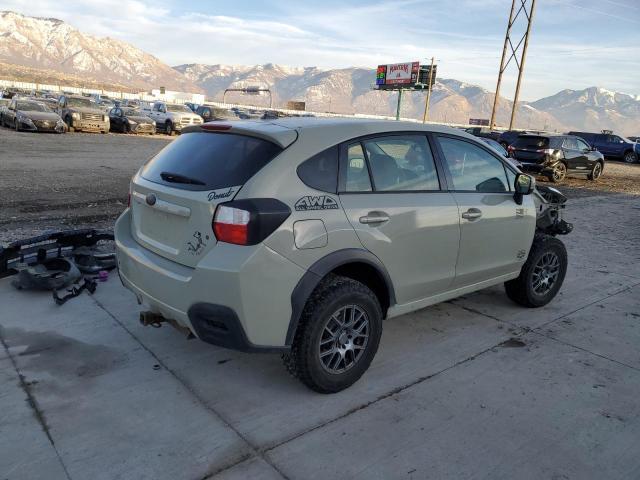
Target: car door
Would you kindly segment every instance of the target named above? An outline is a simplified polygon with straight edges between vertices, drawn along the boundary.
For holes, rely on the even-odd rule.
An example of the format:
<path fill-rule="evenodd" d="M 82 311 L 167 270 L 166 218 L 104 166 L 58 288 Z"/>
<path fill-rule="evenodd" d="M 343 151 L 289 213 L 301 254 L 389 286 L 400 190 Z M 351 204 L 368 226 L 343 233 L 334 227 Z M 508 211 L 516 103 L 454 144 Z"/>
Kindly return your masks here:
<path fill-rule="evenodd" d="M 341 181 L 339 197 L 343 208 L 364 247 L 378 257 L 386 267 L 393 281 L 398 304 L 404 304 L 429 297 L 447 291 L 454 278 L 460 231 L 457 205 L 452 195 L 447 191 L 443 173 L 438 171 L 427 135 L 423 133 L 398 134 L 373 136 L 343 145 L 341 153 Z"/>
<path fill-rule="evenodd" d="M 489 149 L 469 140 L 447 135 L 437 134 L 437 144 L 438 152 L 446 169 L 447 181 L 459 208 L 460 222 L 460 242 L 456 268 L 456 277 L 452 286 L 458 288 L 469 286 L 519 271 L 526 258 L 534 237 L 536 217 L 535 205 L 531 196 L 524 196 L 521 205 L 515 202 L 513 188 L 516 172 Z"/>
<path fill-rule="evenodd" d="M 567 136 L 563 139 L 561 148 L 563 152 L 564 160 L 569 170 L 577 170 L 584 169 L 586 158 L 583 152 L 579 149 L 576 137 Z"/>
<path fill-rule="evenodd" d="M 16 100 L 12 100 L 5 114 L 6 119 L 5 121 L 7 126 L 13 127 L 15 125 L 16 115 Z"/>
<path fill-rule="evenodd" d="M 596 144 L 598 149 L 603 155 L 607 156 L 611 156 L 616 155 L 612 149 L 612 145 L 608 138 L 611 136 L 604 134 L 600 134 L 596 136 Z"/>
<path fill-rule="evenodd" d="M 580 169 L 589 171 L 593 169 L 593 162 L 600 157 L 597 155 L 587 143 L 580 138 L 576 138 L 577 148 L 582 154 L 581 158 L 581 162 Z"/>

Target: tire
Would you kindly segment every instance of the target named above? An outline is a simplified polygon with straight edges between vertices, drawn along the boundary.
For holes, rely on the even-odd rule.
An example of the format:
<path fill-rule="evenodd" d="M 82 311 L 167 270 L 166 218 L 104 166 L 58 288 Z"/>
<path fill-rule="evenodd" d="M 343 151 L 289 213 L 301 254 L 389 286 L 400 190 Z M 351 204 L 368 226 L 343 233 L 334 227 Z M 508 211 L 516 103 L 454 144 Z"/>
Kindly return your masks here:
<path fill-rule="evenodd" d="M 18 132 L 20 131 L 19 124 L 17 118 L 14 118 L 14 125 L 13 125 L 16 132 Z"/>
<path fill-rule="evenodd" d="M 599 179 L 602 174 L 603 170 L 603 166 L 601 162 L 596 162 L 592 170 L 588 175 L 588 179 L 592 181 L 595 181 Z"/>
<path fill-rule="evenodd" d="M 563 243 L 555 237 L 544 234 L 536 234 L 527 260 L 523 266 L 519 277 L 505 283 L 506 294 L 512 301 L 529 308 L 537 308 L 548 304 L 557 294 L 563 283 L 566 273 L 568 261 L 566 249 Z M 551 267 L 545 270 L 545 263 Z M 552 261 L 555 257 L 556 262 Z"/>
<path fill-rule="evenodd" d="M 329 274 L 316 288 L 308 300 L 302 313 L 290 352 L 282 356 L 285 367 L 290 373 L 311 389 L 320 393 L 333 393 L 338 392 L 354 384 L 367 370 L 377 351 L 382 332 L 382 311 L 379 301 L 373 292 L 363 284 L 348 278 Z M 363 336 L 363 332 L 368 332 L 368 337 Z"/>
<path fill-rule="evenodd" d="M 636 153 L 632 151 L 625 152 L 623 159 L 625 163 L 633 163 L 637 162 L 637 157 Z"/>
<path fill-rule="evenodd" d="M 127 134 L 131 133 L 130 132 L 130 128 L 128 124 L 126 123 L 124 123 L 122 129 L 122 133 Z"/>
<path fill-rule="evenodd" d="M 170 121 L 166 121 L 165 124 L 165 133 L 170 136 L 172 136 L 174 135 L 173 126 L 171 122 Z"/>
<path fill-rule="evenodd" d="M 547 178 L 553 183 L 559 183 L 563 181 L 566 177 L 567 173 L 567 165 L 562 162 L 558 162 L 558 163 L 552 174 Z"/>

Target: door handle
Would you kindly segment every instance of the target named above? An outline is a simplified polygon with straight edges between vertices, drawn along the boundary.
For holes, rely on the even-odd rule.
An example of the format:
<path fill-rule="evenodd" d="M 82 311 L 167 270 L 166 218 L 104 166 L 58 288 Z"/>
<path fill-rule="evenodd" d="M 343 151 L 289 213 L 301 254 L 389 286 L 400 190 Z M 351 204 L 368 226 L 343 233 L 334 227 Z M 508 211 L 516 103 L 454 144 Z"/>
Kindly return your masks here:
<path fill-rule="evenodd" d="M 470 208 L 470 209 L 463 213 L 461 214 L 462 218 L 472 221 L 478 219 L 482 216 L 482 211 L 476 208 Z"/>
<path fill-rule="evenodd" d="M 384 223 L 390 220 L 390 217 L 386 213 L 382 212 L 377 212 L 370 212 L 365 216 L 359 217 L 359 222 L 363 224 L 379 224 Z"/>

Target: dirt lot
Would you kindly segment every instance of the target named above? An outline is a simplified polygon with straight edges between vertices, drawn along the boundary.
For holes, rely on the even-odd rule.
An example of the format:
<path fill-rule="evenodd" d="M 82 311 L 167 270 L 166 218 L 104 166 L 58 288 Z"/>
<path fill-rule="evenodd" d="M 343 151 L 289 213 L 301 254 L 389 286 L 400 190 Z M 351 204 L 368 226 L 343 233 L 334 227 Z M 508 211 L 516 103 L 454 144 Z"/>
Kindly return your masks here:
<path fill-rule="evenodd" d="M 524 309 L 507 300 L 501 285 L 386 321 L 379 351 L 367 373 L 353 387 L 334 395 L 317 395 L 286 374 L 277 354 L 243 354 L 187 339 L 169 327 L 156 329 L 139 325 L 136 298 L 113 276 L 92 295 L 84 294 L 62 306 L 55 305 L 49 292 L 16 291 L 5 278 L 0 285 L 0 479 L 94 480 L 129 479 L 399 479 L 640 479 L 640 220 L 640 196 L 614 192 L 622 182 L 637 183 L 639 167 L 610 164 L 598 190 L 570 188 L 567 216 L 576 229 L 563 239 L 570 255 L 567 276 L 557 299 L 542 309 Z M 167 140 L 95 135 L 35 136 L 0 130 L 2 223 L 0 230 L 6 238 L 60 224 L 58 220 L 109 223 L 122 208 L 130 175 Z M 585 180 L 570 180 L 570 184 L 585 185 Z"/>
<path fill-rule="evenodd" d="M 0 127 L 0 205 L 0 243 L 38 234 L 45 230 L 71 226 L 94 226 L 107 229 L 125 207 L 129 180 L 142 164 L 170 142 L 170 138 L 162 135 L 148 137 L 114 134 L 105 135 L 85 134 L 48 135 L 16 132 Z M 608 162 L 603 177 L 597 182 L 589 182 L 581 177 L 569 178 L 560 188 L 574 198 L 611 193 L 640 194 L 640 164 L 630 165 L 617 162 Z"/>

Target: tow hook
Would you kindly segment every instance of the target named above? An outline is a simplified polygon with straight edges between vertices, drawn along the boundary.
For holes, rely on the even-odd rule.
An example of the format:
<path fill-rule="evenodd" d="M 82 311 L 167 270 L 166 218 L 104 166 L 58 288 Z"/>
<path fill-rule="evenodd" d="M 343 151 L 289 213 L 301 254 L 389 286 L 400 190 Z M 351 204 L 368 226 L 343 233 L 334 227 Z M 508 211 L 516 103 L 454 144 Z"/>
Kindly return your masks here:
<path fill-rule="evenodd" d="M 160 324 L 168 320 L 156 313 L 149 311 L 144 311 L 140 312 L 139 321 L 144 326 L 151 326 L 155 328 L 159 328 L 163 325 Z"/>
<path fill-rule="evenodd" d="M 167 323 L 186 336 L 187 339 L 195 338 L 195 336 L 191 330 L 187 327 L 182 325 L 174 319 L 168 319 L 157 313 L 149 311 L 140 312 L 139 320 L 142 326 L 150 326 L 156 328 L 160 328 L 163 323 Z"/>

